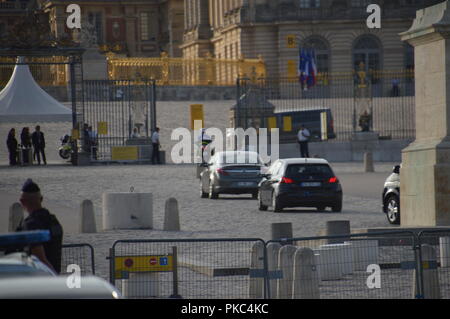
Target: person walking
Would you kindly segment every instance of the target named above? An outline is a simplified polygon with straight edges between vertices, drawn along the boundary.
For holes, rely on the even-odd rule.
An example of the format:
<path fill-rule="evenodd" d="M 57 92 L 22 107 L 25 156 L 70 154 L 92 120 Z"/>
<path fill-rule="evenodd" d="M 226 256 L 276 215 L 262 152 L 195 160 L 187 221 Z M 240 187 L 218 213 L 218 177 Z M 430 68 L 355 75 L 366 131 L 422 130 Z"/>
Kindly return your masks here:
<path fill-rule="evenodd" d="M 152 150 L 152 164 L 161 164 L 160 159 L 159 151 L 160 147 L 160 139 L 159 132 L 160 130 L 157 126 L 151 137 L 153 149 Z"/>
<path fill-rule="evenodd" d="M 303 158 L 309 158 L 309 148 L 308 143 L 310 135 L 310 133 L 308 129 L 303 125 L 301 125 L 301 128 L 298 133 L 298 140 L 300 147 L 300 151 L 302 159 Z"/>
<path fill-rule="evenodd" d="M 43 132 L 40 131 L 40 127 L 41 126 L 37 125 L 31 137 L 34 150 L 34 156 L 32 156 L 37 158 L 38 165 L 42 164 L 41 163 L 41 154 L 45 166 L 46 165 L 47 165 L 45 153 L 45 138 Z"/>
<path fill-rule="evenodd" d="M 23 165 L 24 164 L 31 164 L 31 159 L 30 154 L 32 146 L 31 137 L 29 127 L 25 127 L 22 129 L 21 136 L 22 156 Z"/>
<path fill-rule="evenodd" d="M 18 143 L 16 138 L 15 137 L 15 129 L 13 128 L 9 131 L 7 139 L 7 146 L 9 154 L 9 162 L 10 166 L 14 166 L 17 165 L 17 155 Z"/>
<path fill-rule="evenodd" d="M 37 257 L 42 262 L 58 274 L 61 272 L 61 264 L 63 233 L 63 228 L 56 217 L 42 206 L 43 198 L 39 186 L 30 179 L 28 179 L 24 184 L 22 188 L 22 193 L 20 198 L 20 202 L 25 210 L 28 212 L 28 216 L 22 220 L 16 230 L 17 232 L 24 231 L 45 230 L 49 230 L 50 234 L 50 240 L 47 242 L 25 247 L 25 251 Z"/>

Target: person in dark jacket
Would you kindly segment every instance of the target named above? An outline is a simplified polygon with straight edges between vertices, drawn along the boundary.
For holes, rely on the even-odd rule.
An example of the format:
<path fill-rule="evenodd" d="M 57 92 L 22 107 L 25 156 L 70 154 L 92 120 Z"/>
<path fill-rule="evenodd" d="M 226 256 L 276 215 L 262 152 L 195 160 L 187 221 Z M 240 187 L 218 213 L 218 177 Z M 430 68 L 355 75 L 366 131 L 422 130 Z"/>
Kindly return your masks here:
<path fill-rule="evenodd" d="M 47 164 L 46 160 L 45 151 L 45 140 L 44 135 L 40 130 L 40 125 L 36 126 L 35 131 L 32 135 L 32 142 L 34 150 L 34 156 L 32 157 L 36 158 L 37 156 L 38 165 L 40 165 L 41 161 L 40 155 L 42 155 L 42 158 L 45 165 Z"/>
<path fill-rule="evenodd" d="M 22 188 L 22 193 L 20 199 L 21 204 L 28 213 L 27 217 L 23 219 L 16 230 L 17 232 L 24 231 L 47 230 L 50 232 L 50 239 L 48 242 L 31 245 L 25 247 L 25 251 L 37 257 L 42 262 L 57 273 L 61 273 L 61 264 L 63 233 L 63 229 L 57 218 L 46 209 L 42 205 L 43 198 L 39 186 L 30 179 L 28 179 L 24 184 Z"/>
<path fill-rule="evenodd" d="M 15 137 L 15 129 L 13 128 L 9 131 L 7 139 L 7 146 L 9 154 L 9 163 L 12 167 L 13 166 L 17 165 L 17 153 L 18 143 L 16 138 Z"/>
<path fill-rule="evenodd" d="M 24 127 L 22 130 L 21 135 L 22 155 L 23 163 L 26 164 L 32 164 L 30 163 L 29 162 L 29 153 L 31 150 L 32 143 L 31 141 L 31 137 L 29 129 L 29 127 Z"/>

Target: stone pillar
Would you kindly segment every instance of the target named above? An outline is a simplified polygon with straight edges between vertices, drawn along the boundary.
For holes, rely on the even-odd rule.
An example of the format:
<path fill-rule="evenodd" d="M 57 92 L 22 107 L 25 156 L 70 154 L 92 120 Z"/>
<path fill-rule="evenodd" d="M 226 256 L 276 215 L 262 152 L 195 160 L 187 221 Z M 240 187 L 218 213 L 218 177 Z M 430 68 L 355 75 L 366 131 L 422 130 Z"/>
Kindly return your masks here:
<path fill-rule="evenodd" d="M 176 199 L 174 198 L 170 198 L 166 201 L 165 206 L 165 212 L 164 225 L 163 229 L 166 231 L 180 231 L 180 225 L 179 214 L 178 203 Z"/>
<path fill-rule="evenodd" d="M 419 10 L 411 28 L 407 31 L 401 34 L 402 40 L 414 45 L 415 53 L 416 129 L 416 140 L 402 151 L 401 185 L 401 203 L 402 211 L 401 226 L 443 226 L 450 225 L 450 81 L 448 81 L 450 72 L 450 16 L 449 0 L 434 6 Z"/>
<path fill-rule="evenodd" d="M 91 200 L 84 200 L 81 204 L 80 215 L 79 233 L 97 233 L 95 214 L 93 203 Z"/>
<path fill-rule="evenodd" d="M 327 221 L 326 224 L 326 236 L 334 236 L 349 235 L 351 234 L 350 221 L 346 220 L 342 220 L 340 221 Z M 327 240 L 328 244 L 344 243 L 345 241 L 350 239 L 349 237 L 347 238 L 331 238 Z"/>

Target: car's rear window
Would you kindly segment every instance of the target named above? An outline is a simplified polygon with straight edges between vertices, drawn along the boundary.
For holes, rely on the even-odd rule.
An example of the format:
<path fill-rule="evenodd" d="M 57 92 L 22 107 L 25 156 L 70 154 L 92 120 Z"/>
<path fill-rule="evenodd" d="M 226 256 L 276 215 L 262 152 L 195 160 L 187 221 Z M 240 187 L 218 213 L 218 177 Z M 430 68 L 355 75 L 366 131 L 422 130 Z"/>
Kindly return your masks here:
<path fill-rule="evenodd" d="M 287 167 L 285 176 L 292 179 L 315 179 L 330 178 L 334 176 L 333 172 L 329 166 L 325 164 L 292 164 Z"/>
<path fill-rule="evenodd" d="M 262 163 L 260 158 L 257 153 L 225 153 L 220 156 L 219 161 L 220 164 L 260 164 Z"/>

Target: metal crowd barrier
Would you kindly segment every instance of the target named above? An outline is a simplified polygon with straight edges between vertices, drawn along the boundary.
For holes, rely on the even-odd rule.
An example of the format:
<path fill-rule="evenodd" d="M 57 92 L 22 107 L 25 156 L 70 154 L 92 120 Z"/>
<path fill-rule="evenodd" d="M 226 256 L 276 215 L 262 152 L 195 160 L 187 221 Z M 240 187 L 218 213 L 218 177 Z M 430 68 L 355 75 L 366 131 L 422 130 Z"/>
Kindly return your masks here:
<path fill-rule="evenodd" d="M 110 251 L 110 281 L 128 298 L 247 299 L 395 299 L 450 298 L 450 229 L 417 233 L 410 231 L 393 231 L 335 236 L 292 238 L 265 242 L 261 239 L 198 239 L 124 240 L 116 241 Z"/>
<path fill-rule="evenodd" d="M 81 270 L 81 275 L 95 275 L 95 264 L 94 249 L 91 245 L 87 244 L 66 244 L 62 246 L 61 275 L 67 274 L 67 266 L 74 264 L 79 266 Z"/>

